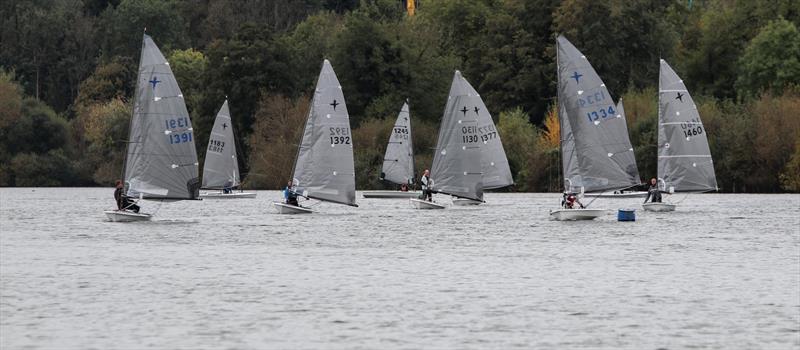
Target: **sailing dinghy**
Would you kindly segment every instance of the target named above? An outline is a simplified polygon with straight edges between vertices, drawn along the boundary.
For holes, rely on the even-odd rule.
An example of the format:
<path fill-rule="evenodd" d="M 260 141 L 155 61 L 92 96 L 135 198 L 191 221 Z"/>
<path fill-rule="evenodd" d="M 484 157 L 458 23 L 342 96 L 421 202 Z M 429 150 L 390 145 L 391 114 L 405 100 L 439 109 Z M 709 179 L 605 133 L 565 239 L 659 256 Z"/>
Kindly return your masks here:
<path fill-rule="evenodd" d="M 625 121 L 616 111 L 615 106 L 605 85 L 584 55 L 563 36 L 558 36 L 557 41 L 558 85 L 559 118 L 561 130 L 561 148 L 562 166 L 565 180 L 564 193 L 582 194 L 586 192 L 598 192 L 624 189 L 639 184 L 638 171 L 626 159 L 632 159 L 633 155 L 624 125 Z M 606 209 L 570 208 L 561 208 L 550 212 L 551 218 L 557 220 L 589 220 L 606 214 Z"/>
<path fill-rule="evenodd" d="M 241 184 L 236 151 L 233 129 L 228 102 L 227 98 L 216 115 L 213 128 L 210 135 L 203 168 L 202 189 L 212 189 L 217 191 L 200 193 L 200 197 L 206 199 L 256 198 L 256 193 L 242 191 L 225 193 L 224 188 L 233 189 Z"/>
<path fill-rule="evenodd" d="M 392 130 L 386 149 L 381 172 L 381 179 L 400 185 L 405 185 L 409 187 L 414 183 L 414 159 L 412 139 L 410 115 L 408 102 L 406 101 L 403 105 Z M 362 191 L 363 198 L 414 198 L 420 195 L 421 191 L 374 190 L 376 191 Z"/>
<path fill-rule="evenodd" d="M 355 200 L 355 177 L 352 138 L 349 117 L 341 86 L 329 61 L 324 60 L 301 141 L 299 146 L 292 178 L 293 191 L 308 199 L 312 199 L 357 207 Z M 272 202 L 279 214 L 289 214 L 312 213 L 311 208 L 280 202 Z"/>
<path fill-rule="evenodd" d="M 498 131 L 491 116 L 482 99 L 478 93 L 467 80 L 463 79 L 464 87 L 467 92 L 465 104 L 472 106 L 473 110 L 477 115 L 478 121 L 478 132 L 480 145 L 482 181 L 484 190 L 501 188 L 513 185 L 514 183 L 507 157 Z M 466 198 L 453 198 L 453 204 L 461 206 L 474 205 L 478 205 L 485 202 Z"/>
<path fill-rule="evenodd" d="M 455 71 L 448 99 L 441 123 L 431 171 L 431 177 L 434 181 L 433 189 L 435 193 L 447 194 L 454 197 L 483 202 L 483 189 L 481 167 L 481 145 L 479 130 L 479 110 L 473 95 L 474 91 L 459 71 Z M 421 199 L 411 198 L 411 204 L 418 209 L 444 209 L 445 205 Z"/>
<path fill-rule="evenodd" d="M 129 132 L 123 175 L 126 197 L 133 198 L 167 201 L 190 200 L 197 199 L 200 185 L 198 174 L 198 163 L 193 135 L 192 124 L 180 89 L 167 61 L 151 38 L 145 34 L 143 42 L 135 94 L 133 113 L 130 121 Z M 152 214 L 136 213 L 125 210 L 108 210 L 104 212 L 112 222 L 146 221 L 151 219 Z"/>
<path fill-rule="evenodd" d="M 658 184 L 661 191 L 670 193 L 679 192 L 700 193 L 718 190 L 713 163 L 706 134 L 696 106 L 684 83 L 663 58 L 660 62 L 659 91 L 658 152 Z M 650 203 L 643 204 L 644 210 L 662 212 L 675 210 L 677 204 L 665 203 Z"/>

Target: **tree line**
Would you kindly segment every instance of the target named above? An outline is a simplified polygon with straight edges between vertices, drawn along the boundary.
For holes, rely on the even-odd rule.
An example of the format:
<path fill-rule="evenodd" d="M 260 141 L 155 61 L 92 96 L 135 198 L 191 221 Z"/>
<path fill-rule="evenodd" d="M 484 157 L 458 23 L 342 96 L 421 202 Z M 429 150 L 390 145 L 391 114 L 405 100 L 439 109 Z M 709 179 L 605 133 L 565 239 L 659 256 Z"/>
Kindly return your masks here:
<path fill-rule="evenodd" d="M 681 0 L 419 0 L 415 15 L 408 16 L 401 0 L 25 0 L 0 2 L 0 152 L 0 186 L 107 186 L 120 176 L 142 36 L 145 27 L 167 57 L 184 94 L 195 131 L 198 154 L 202 159 L 215 113 L 228 95 L 246 187 L 277 189 L 288 179 L 322 59 L 330 59 L 342 85 L 352 122 L 358 189 L 385 187 L 379 179 L 384 150 L 394 118 L 407 97 L 411 102 L 417 169 L 429 167 L 453 71 L 459 69 L 481 95 L 496 121 L 519 191 L 555 191 L 561 188 L 556 99 L 555 35 L 564 34 L 585 54 L 615 97 L 624 99 L 628 125 L 642 177 L 656 176 L 658 60 L 663 57 L 678 71 L 695 99 L 707 131 L 721 191 L 758 192 L 800 191 L 800 37 L 800 0 L 712 0 L 688 2 Z"/>

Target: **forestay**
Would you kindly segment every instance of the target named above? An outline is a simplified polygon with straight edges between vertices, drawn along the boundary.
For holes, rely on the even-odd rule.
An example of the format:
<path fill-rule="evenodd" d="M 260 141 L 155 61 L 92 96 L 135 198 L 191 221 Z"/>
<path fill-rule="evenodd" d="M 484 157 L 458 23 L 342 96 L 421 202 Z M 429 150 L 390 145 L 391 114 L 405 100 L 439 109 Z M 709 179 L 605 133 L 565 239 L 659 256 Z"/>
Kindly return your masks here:
<path fill-rule="evenodd" d="M 465 104 L 471 106 L 473 111 L 477 114 L 478 126 L 478 134 L 480 138 L 481 166 L 483 189 L 491 189 L 509 186 L 514 184 L 513 178 L 500 136 L 493 121 L 492 117 L 480 96 L 467 80 L 462 77 L 463 84 L 466 91 Z"/>
<path fill-rule="evenodd" d="M 683 82 L 663 58 L 660 62 L 659 92 L 658 163 L 658 173 L 665 186 L 664 190 L 674 189 L 674 191 L 699 192 L 717 190 L 717 182 L 705 130 L 694 102 Z"/>
<path fill-rule="evenodd" d="M 233 129 L 228 102 L 226 99 L 217 115 L 211 132 L 204 162 L 202 184 L 202 188 L 213 188 L 234 187 L 240 185 L 240 177 L 238 167 Z"/>
<path fill-rule="evenodd" d="M 403 105 L 392 130 L 385 153 L 382 169 L 382 178 L 397 184 L 413 184 L 414 174 L 413 153 L 410 114 L 407 101 Z"/>
<path fill-rule="evenodd" d="M 573 189 L 582 187 L 585 192 L 601 191 L 625 188 L 639 184 L 638 172 L 623 161 L 633 156 L 624 119 L 616 110 L 612 99 L 605 85 L 582 53 L 575 48 L 565 37 L 559 36 L 557 40 L 558 52 L 558 96 L 561 126 L 568 124 L 570 135 L 563 135 L 561 140 L 571 140 L 574 145 L 562 145 L 565 175 Z M 580 176 L 575 176 L 572 161 L 572 151 L 577 159 L 577 172 Z"/>
<path fill-rule="evenodd" d="M 434 189 L 439 192 L 459 197 L 483 201 L 483 190 L 481 168 L 481 143 L 478 128 L 478 112 L 472 94 L 460 72 L 456 71 L 452 82 L 451 88 L 439 131 L 431 172 L 431 176 L 434 181 Z"/>
<path fill-rule="evenodd" d="M 355 183 L 352 138 L 348 113 L 341 86 L 329 61 L 325 59 L 318 81 L 296 160 L 293 176 L 296 191 L 307 197 L 331 202 L 355 206 Z"/>
<path fill-rule="evenodd" d="M 126 196 L 156 199 L 197 199 L 200 185 L 198 174 L 198 164 L 191 121 L 185 105 L 184 98 L 167 61 L 149 36 L 144 35 L 134 102 L 133 114 L 131 119 L 124 174 L 124 178 L 127 186 Z"/>

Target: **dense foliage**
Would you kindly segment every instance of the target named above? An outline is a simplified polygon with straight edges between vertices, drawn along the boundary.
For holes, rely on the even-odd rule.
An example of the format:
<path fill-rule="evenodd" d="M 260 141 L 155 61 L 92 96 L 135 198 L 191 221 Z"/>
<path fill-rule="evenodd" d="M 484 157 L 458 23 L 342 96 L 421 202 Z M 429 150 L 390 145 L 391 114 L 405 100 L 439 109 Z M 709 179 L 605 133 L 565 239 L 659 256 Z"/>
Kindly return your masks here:
<path fill-rule="evenodd" d="M 393 120 L 406 97 L 411 101 L 417 169 L 427 168 L 453 72 L 458 68 L 481 94 L 497 122 L 519 190 L 557 190 L 560 184 L 553 38 L 562 32 L 588 57 L 615 97 L 624 99 L 631 136 L 642 177 L 654 177 L 656 170 L 656 145 L 658 58 L 665 58 L 683 78 L 696 100 L 708 133 L 720 187 L 724 191 L 800 191 L 800 0 L 609 0 L 420 0 L 415 16 L 406 15 L 399 0 L 249 0 L 21 0 L 0 2 L 0 169 L 0 186 L 110 185 L 120 174 L 143 31 L 151 35 L 170 61 L 192 116 L 201 158 L 214 115 L 227 95 L 236 128 L 246 185 L 256 188 L 277 188 L 289 177 L 303 123 L 323 57 L 331 60 L 344 89 L 354 131 L 358 188 L 384 187 L 378 178 L 382 154 Z"/>

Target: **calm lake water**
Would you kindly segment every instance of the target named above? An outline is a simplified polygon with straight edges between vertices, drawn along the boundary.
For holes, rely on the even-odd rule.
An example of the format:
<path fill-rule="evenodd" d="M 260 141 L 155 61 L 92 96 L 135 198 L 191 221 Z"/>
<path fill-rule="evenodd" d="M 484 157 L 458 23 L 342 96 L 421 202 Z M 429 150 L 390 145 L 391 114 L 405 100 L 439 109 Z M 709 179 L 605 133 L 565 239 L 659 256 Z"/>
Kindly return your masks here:
<path fill-rule="evenodd" d="M 559 194 L 486 194 L 486 205 L 437 211 L 414 211 L 406 200 L 359 200 L 360 209 L 324 203 L 315 207 L 320 213 L 304 216 L 277 216 L 268 203 L 280 197 L 278 192 L 259 191 L 257 199 L 221 201 L 145 202 L 144 211 L 158 211 L 152 223 L 108 223 L 102 211 L 113 207 L 112 189 L 0 188 L 0 349 L 245 349 L 286 348 L 295 349 L 544 348 L 673 349 L 696 348 L 739 349 L 797 349 L 800 345 L 800 195 L 689 195 L 674 213 L 659 214 L 637 211 L 637 222 L 617 222 L 615 212 L 593 222 L 549 222 L 548 211 L 559 204 Z M 613 209 L 638 206 L 642 199 L 598 200 L 592 206 Z"/>

